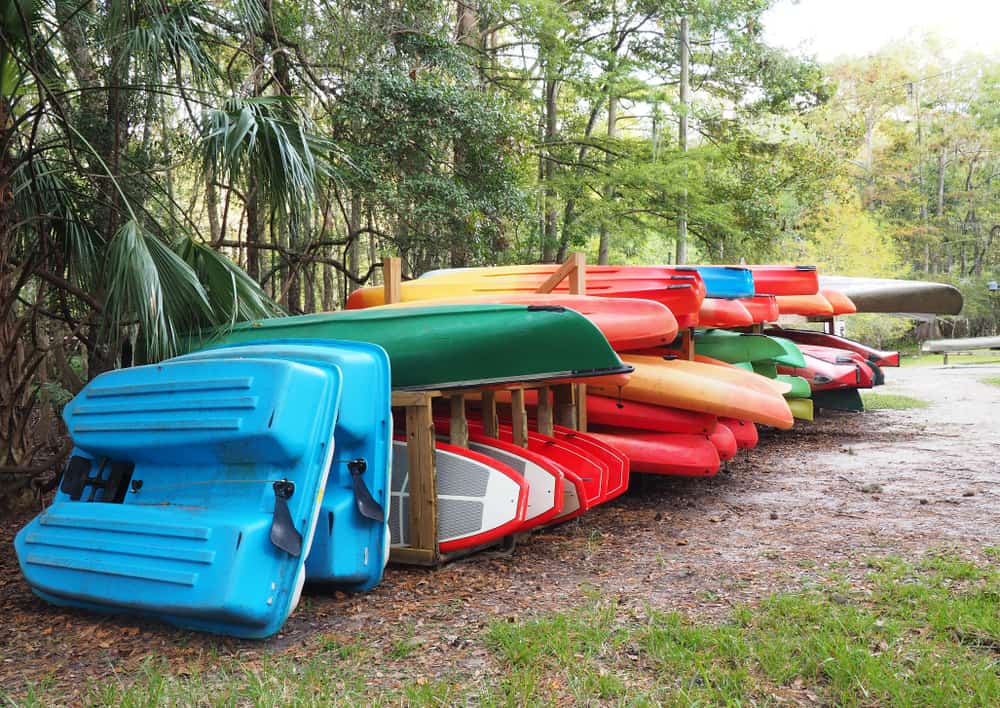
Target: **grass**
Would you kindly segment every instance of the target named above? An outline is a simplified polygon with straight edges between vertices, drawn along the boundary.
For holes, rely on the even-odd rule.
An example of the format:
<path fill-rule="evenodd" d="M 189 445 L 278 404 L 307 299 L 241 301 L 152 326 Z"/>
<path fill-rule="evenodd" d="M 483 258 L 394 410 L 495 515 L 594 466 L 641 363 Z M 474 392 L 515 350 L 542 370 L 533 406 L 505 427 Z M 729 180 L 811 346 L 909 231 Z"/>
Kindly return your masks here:
<path fill-rule="evenodd" d="M 948 366 L 1000 364 L 1000 356 L 991 351 L 980 351 L 968 353 L 949 353 Z M 926 366 L 938 366 L 943 364 L 943 354 L 917 354 L 901 356 L 901 367 Z"/>
<path fill-rule="evenodd" d="M 1000 549 L 986 548 L 983 562 L 975 563 L 947 553 L 932 553 L 915 563 L 892 557 L 869 560 L 865 583 L 849 582 L 837 570 L 795 593 L 766 597 L 759 606 L 740 606 L 720 623 L 698 621 L 676 612 L 629 607 L 595 593 L 578 609 L 527 619 L 494 622 L 481 638 L 491 664 L 480 677 L 446 672 L 429 679 L 362 642 L 343 645 L 334 638 L 319 641 L 307 658 L 262 657 L 250 664 L 227 658 L 214 667 L 173 674 L 166 661 L 149 660 L 135 676 L 118 675 L 86 685 L 84 703 L 107 705 L 209 704 L 315 704 L 436 705 L 467 704 L 502 705 L 607 703 L 649 705 L 820 703 L 843 705 L 1000 705 Z M 60 696 L 52 681 L 30 686 L 22 704 L 58 703 Z M 398 685 L 378 688 L 377 675 L 395 677 Z"/>
<path fill-rule="evenodd" d="M 997 386 L 1000 386 L 1000 376 L 996 377 L 990 377 L 984 378 L 980 381 L 985 384 Z"/>
<path fill-rule="evenodd" d="M 862 396 L 866 410 L 903 410 L 919 408 L 926 408 L 929 404 L 925 401 L 911 397 L 897 394 L 879 393 L 864 393 Z"/>

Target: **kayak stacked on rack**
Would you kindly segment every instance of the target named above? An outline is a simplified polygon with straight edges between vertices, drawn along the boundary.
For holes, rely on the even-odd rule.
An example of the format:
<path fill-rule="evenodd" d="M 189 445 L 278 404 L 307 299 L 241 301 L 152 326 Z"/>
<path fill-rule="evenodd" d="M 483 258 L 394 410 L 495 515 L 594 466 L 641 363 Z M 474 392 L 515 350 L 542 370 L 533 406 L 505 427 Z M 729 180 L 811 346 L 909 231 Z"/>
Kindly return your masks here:
<path fill-rule="evenodd" d="M 189 336 L 185 355 L 156 364 L 101 374 L 66 406 L 64 417 L 75 447 L 52 504 L 18 534 L 15 545 L 23 573 L 36 594 L 55 604 L 155 617 L 178 626 L 245 637 L 264 637 L 275 633 L 295 607 L 306 580 L 353 592 L 376 586 L 391 555 L 431 543 L 436 560 L 486 547 L 541 527 L 568 521 L 625 493 L 633 474 L 708 477 L 760 441 L 759 425 L 783 431 L 813 416 L 813 407 L 857 408 L 857 390 L 883 382 L 882 367 L 899 365 L 899 357 L 834 335 L 778 326 L 781 316 L 828 317 L 854 308 L 847 296 L 820 288 L 815 268 L 795 266 L 590 266 L 585 269 L 586 295 L 569 293 L 555 264 L 435 271 L 400 285 L 398 301 L 386 306 L 384 288 L 363 288 L 350 294 L 347 311 L 246 322 Z M 434 534 L 418 533 L 420 516 L 433 519 Z M 420 419 L 406 400 L 427 404 Z M 415 438 L 429 440 L 423 458 Z"/>

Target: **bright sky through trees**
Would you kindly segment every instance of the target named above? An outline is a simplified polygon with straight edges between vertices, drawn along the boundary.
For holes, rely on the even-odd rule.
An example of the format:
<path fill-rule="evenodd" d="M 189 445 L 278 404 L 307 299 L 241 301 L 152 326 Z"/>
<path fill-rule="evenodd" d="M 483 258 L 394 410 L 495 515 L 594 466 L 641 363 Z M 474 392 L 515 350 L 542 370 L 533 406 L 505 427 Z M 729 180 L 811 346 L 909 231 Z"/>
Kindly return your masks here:
<path fill-rule="evenodd" d="M 860 56 L 874 53 L 892 41 L 903 39 L 919 39 L 923 34 L 934 33 L 955 47 L 955 53 L 978 52 L 1000 55 L 1000 3 L 995 0 L 951 0 L 945 4 L 937 0 L 786 0 L 781 0 L 762 17 L 767 41 L 781 47 L 814 55 L 821 61 L 830 61 L 840 56 Z"/>

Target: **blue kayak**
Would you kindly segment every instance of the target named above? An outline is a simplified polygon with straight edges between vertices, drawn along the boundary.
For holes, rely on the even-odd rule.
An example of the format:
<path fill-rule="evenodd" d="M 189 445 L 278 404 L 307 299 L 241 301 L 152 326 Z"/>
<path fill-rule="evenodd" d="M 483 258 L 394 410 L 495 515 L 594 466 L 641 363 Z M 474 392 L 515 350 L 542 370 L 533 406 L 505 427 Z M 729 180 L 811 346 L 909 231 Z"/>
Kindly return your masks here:
<path fill-rule="evenodd" d="M 190 358 L 110 372 L 95 378 L 66 408 L 63 415 L 75 445 L 52 504 L 16 535 L 15 546 L 24 577 L 38 595 L 55 604 L 149 616 L 187 628 L 252 638 L 274 635 L 298 602 L 316 529 L 330 527 L 326 518 L 318 526 L 329 477 L 343 487 L 335 434 L 349 377 L 365 380 L 368 400 L 385 391 L 384 401 L 369 404 L 377 425 L 388 409 L 388 374 L 384 351 L 371 346 L 367 363 L 360 346 L 357 365 L 344 367 L 316 351 L 322 347 L 288 345 L 286 358 L 245 356 Z M 338 495 L 351 501 L 336 508 L 366 517 L 368 524 L 356 538 L 338 539 L 338 544 L 381 542 L 367 554 L 368 571 L 345 573 L 346 584 L 361 588 L 378 581 L 384 564 L 385 526 L 385 500 L 388 469 L 374 456 L 348 470 L 352 486 Z"/>
<path fill-rule="evenodd" d="M 755 293 L 752 271 L 748 268 L 736 266 L 708 265 L 691 266 L 700 274 L 706 286 L 706 296 L 712 298 L 735 298 L 752 297 Z"/>
<path fill-rule="evenodd" d="M 227 345 L 182 356 L 177 361 L 203 361 L 236 358 L 294 359 L 302 362 L 335 365 L 343 372 L 341 403 L 335 434 L 335 453 L 320 511 L 320 519 L 306 563 L 306 576 L 309 581 L 324 582 L 348 591 L 369 590 L 380 582 L 388 556 L 388 523 L 375 523 L 358 509 L 358 497 L 369 494 L 377 505 L 386 511 L 389 507 L 389 491 L 392 426 L 389 358 L 384 349 L 374 344 L 339 340 L 274 340 L 247 344 Z"/>

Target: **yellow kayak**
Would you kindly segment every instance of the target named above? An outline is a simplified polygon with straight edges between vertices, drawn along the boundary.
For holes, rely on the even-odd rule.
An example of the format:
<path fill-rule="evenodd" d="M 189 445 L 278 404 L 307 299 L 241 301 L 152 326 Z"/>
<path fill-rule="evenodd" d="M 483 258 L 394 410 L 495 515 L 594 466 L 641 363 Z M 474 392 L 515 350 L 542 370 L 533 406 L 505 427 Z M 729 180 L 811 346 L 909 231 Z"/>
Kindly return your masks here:
<path fill-rule="evenodd" d="M 624 355 L 621 359 L 635 368 L 627 384 L 622 387 L 599 385 L 588 386 L 588 393 L 649 404 L 672 407 L 750 421 L 783 429 L 790 429 L 795 421 L 783 394 L 789 386 L 741 369 L 683 360 L 666 360 L 657 357 Z"/>
<path fill-rule="evenodd" d="M 810 421 L 814 420 L 814 405 L 812 399 L 807 398 L 788 399 L 788 405 L 795 419 Z"/>

